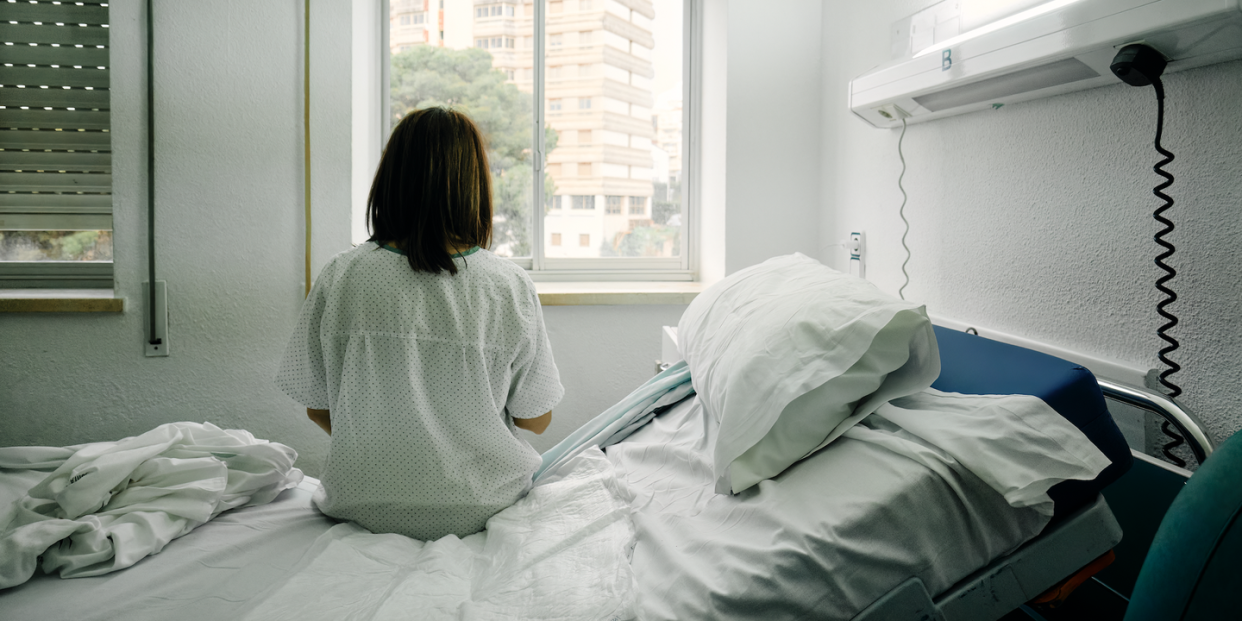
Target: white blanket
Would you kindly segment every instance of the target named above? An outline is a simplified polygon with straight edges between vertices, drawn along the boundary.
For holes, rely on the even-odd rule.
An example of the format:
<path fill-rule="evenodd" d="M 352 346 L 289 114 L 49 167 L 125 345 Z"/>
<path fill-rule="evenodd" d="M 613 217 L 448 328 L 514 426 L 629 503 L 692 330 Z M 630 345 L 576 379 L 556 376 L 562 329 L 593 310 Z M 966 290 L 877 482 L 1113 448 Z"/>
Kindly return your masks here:
<path fill-rule="evenodd" d="M 571 621 L 629 619 L 634 615 L 634 581 L 629 562 L 635 536 L 631 518 L 631 497 L 618 481 L 611 464 L 598 448 L 590 448 L 542 477 L 526 497 L 489 519 L 486 531 L 460 539 L 451 535 L 428 543 L 393 534 L 373 534 L 352 524 L 337 525 L 318 539 L 295 572 L 264 595 L 245 618 L 270 621 L 422 619 L 505 620 L 528 619 Z"/>
<path fill-rule="evenodd" d="M 297 452 L 286 446 L 257 439 L 245 430 L 223 430 L 209 423 L 180 422 L 163 425 L 144 434 L 114 442 L 104 442 L 66 447 L 0 447 L 0 468 L 19 469 L 57 468 L 21 498 L 0 510 L 0 589 L 16 586 L 29 580 L 41 555 L 43 571 L 66 578 L 98 575 L 126 568 L 228 509 L 266 503 L 302 479 L 301 471 L 293 467 Z"/>

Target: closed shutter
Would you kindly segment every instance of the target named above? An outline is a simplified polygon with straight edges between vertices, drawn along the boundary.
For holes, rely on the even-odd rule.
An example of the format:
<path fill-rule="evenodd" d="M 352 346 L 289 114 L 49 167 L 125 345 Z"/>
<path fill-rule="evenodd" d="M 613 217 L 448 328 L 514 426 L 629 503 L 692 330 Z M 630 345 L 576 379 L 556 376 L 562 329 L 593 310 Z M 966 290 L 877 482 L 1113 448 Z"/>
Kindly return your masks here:
<path fill-rule="evenodd" d="M 112 288 L 112 207 L 110 118 L 109 11 L 107 2 L 0 1 L 0 56 L 4 60 L 0 69 L 0 288 Z"/>

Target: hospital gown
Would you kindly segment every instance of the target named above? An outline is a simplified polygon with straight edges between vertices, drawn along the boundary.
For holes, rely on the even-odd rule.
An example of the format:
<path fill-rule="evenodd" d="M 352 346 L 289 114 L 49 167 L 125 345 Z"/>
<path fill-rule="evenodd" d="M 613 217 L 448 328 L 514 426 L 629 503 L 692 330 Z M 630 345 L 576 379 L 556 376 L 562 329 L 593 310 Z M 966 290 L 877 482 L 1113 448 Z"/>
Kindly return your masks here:
<path fill-rule="evenodd" d="M 551 410 L 563 395 L 533 283 L 521 268 L 482 249 L 455 258 L 458 274 L 414 272 L 403 255 L 369 241 L 334 258 L 322 271 L 305 303 L 277 377 L 277 386 L 308 408 L 331 410 L 332 440 L 316 504 L 327 516 L 353 521 L 375 533 L 390 532 L 430 541 L 449 534 L 463 536 L 482 530 L 488 518 L 518 500 L 528 490 L 541 456 L 518 435 L 511 419 L 538 417 Z"/>

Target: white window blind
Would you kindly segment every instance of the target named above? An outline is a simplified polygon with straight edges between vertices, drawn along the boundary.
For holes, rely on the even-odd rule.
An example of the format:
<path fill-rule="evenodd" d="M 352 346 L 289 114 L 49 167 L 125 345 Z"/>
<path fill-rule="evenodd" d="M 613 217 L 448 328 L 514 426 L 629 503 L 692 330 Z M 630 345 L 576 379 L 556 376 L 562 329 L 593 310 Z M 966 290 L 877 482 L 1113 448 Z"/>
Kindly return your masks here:
<path fill-rule="evenodd" d="M 112 212 L 110 114 L 109 11 L 107 2 L 0 1 L 0 130 L 0 288 L 112 288 Z"/>

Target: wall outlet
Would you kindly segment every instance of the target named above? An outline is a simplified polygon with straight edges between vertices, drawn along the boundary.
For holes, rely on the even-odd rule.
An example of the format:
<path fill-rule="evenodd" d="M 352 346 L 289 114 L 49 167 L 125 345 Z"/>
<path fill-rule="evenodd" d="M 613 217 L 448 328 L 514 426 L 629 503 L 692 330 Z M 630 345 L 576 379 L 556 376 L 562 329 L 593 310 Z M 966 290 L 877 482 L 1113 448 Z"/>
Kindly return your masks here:
<path fill-rule="evenodd" d="M 850 254 L 849 261 L 850 269 L 850 273 L 861 278 L 865 279 L 865 234 L 861 231 L 851 233 L 845 245 Z"/>

